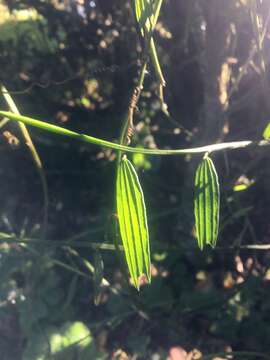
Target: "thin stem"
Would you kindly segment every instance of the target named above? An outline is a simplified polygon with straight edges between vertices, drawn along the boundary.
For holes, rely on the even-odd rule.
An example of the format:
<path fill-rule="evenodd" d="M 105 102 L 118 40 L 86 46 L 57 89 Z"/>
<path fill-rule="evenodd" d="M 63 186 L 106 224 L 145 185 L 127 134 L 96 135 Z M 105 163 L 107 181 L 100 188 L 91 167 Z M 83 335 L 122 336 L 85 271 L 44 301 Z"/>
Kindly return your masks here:
<path fill-rule="evenodd" d="M 167 150 L 138 148 L 122 145 L 80 133 L 42 121 L 33 119 L 25 116 L 21 116 L 5 111 L 0 111 L 0 116 L 7 117 L 11 120 L 20 121 L 27 125 L 35 127 L 53 133 L 91 144 L 94 144 L 102 147 L 130 153 L 139 153 L 147 155 L 159 156 L 178 155 L 186 155 L 203 154 L 207 152 L 211 153 L 226 150 L 234 150 L 257 146 L 261 147 L 270 145 L 270 140 L 251 141 L 251 140 L 228 142 L 184 149 L 165 149 Z"/>
<path fill-rule="evenodd" d="M 265 353 L 254 352 L 244 351 L 234 351 L 230 352 L 221 352 L 208 355 L 204 356 L 201 357 L 201 360 L 211 360 L 218 357 L 226 357 L 231 358 L 233 355 L 233 357 L 250 358 L 256 358 L 256 359 L 260 358 L 270 360 L 270 355 L 269 355 Z"/>
<path fill-rule="evenodd" d="M 43 194 L 43 206 L 44 210 L 43 221 L 43 236 L 45 237 L 48 219 L 48 207 L 49 203 L 48 188 L 46 179 L 42 163 L 38 153 L 32 140 L 25 123 L 19 121 L 19 126 L 21 131 L 24 138 L 25 143 L 29 150 L 40 177 L 42 186 Z M 2 85 L 0 89 L 7 104 L 11 112 L 20 117 L 20 113 L 14 101 L 10 95 L 7 89 Z"/>
<path fill-rule="evenodd" d="M 128 114 L 123 124 L 120 135 L 119 143 L 122 145 L 129 144 L 130 140 L 129 136 L 128 135 L 128 131 L 129 129 L 133 129 L 134 125 L 134 112 L 136 109 L 143 87 L 147 66 L 147 60 L 145 60 L 142 65 L 141 68 L 138 81 L 137 84 L 133 90 L 129 105 L 128 112 Z"/>
<path fill-rule="evenodd" d="M 22 238 L 18 238 L 14 235 L 0 233 L 0 244 L 23 244 L 27 245 L 32 244 L 43 244 L 47 246 L 56 247 L 62 247 L 71 246 L 77 248 L 89 248 L 107 251 L 115 251 L 116 249 L 114 244 L 110 243 L 86 242 L 87 241 L 59 240 L 61 241 L 52 240 L 45 240 L 34 238 L 30 238 L 26 237 Z M 264 251 L 270 250 L 270 244 L 255 244 L 239 245 L 235 244 L 235 245 L 224 247 L 217 246 L 213 251 L 236 250 Z M 179 250 L 180 251 L 193 251 L 193 249 L 183 247 L 179 248 L 179 246 L 171 246 L 169 249 L 168 246 L 163 244 L 159 242 L 153 242 L 155 247 L 160 250 L 175 251 Z M 119 246 L 120 251 L 123 251 L 123 246 Z"/>
<path fill-rule="evenodd" d="M 51 260 L 53 263 L 53 264 L 61 267 L 76 274 L 89 280 L 90 280 L 89 276 L 83 272 L 59 260 L 55 259 L 51 259 Z"/>

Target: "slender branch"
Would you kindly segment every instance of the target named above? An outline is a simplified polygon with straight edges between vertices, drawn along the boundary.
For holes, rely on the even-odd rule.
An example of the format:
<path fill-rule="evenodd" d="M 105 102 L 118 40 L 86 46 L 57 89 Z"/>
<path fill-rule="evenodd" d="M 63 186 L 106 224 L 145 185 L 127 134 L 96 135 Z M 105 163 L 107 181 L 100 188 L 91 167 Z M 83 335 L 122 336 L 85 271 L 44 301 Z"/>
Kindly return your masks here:
<path fill-rule="evenodd" d="M 270 244 L 252 244 L 248 245 L 244 245 L 229 247 L 229 249 L 235 249 L 239 248 L 239 249 L 256 250 L 270 250 Z"/>
<path fill-rule="evenodd" d="M 33 244 L 43 244 L 47 246 L 56 247 L 63 247 L 70 246 L 78 248 L 90 248 L 99 250 L 110 251 L 115 251 L 116 249 L 115 244 L 109 243 L 88 242 L 84 241 L 64 240 L 54 241 L 56 240 L 45 240 L 33 238 L 23 237 L 25 238 L 19 238 L 14 235 L 10 234 L 0 233 L 0 244 L 22 244 L 26 245 Z M 217 251 L 243 250 L 260 251 L 266 251 L 270 250 L 270 244 L 248 244 L 246 245 L 235 245 L 224 247 L 217 246 L 214 250 Z M 161 250 L 181 251 L 193 251 L 193 248 L 188 248 L 176 246 L 171 246 L 169 250 L 168 246 L 158 242 L 152 244 L 157 248 Z M 123 251 L 123 246 L 120 245 L 118 250 Z"/>
<path fill-rule="evenodd" d="M 269 355 L 266 353 L 253 352 L 245 351 L 234 351 L 230 352 L 223 352 L 215 353 L 208 355 L 203 356 L 199 359 L 204 360 L 211 360 L 215 358 L 221 357 L 225 357 L 229 359 L 232 357 L 250 358 L 258 359 L 260 358 L 270 360 L 270 355 Z"/>
<path fill-rule="evenodd" d="M 102 147 L 130 153 L 139 153 L 147 155 L 163 156 L 166 155 L 186 155 L 203 154 L 207 152 L 211 153 L 226 150 L 234 150 L 257 146 L 261 147 L 270 145 L 270 140 L 251 141 L 251 140 L 228 142 L 197 147 L 192 148 L 178 149 L 173 150 L 169 149 L 164 150 L 156 149 L 152 149 L 138 148 L 122 145 L 101 139 L 77 132 L 42 121 L 33 119 L 25 116 L 21 116 L 5 111 L 0 111 L 0 116 L 7 117 L 11 120 L 20 121 L 27 125 L 39 128 L 46 131 L 91 144 L 94 144 Z"/>
<path fill-rule="evenodd" d="M 48 219 L 48 207 L 49 203 L 48 188 L 46 179 L 42 163 L 38 153 L 32 140 L 25 123 L 19 121 L 19 126 L 25 142 L 29 150 L 33 160 L 34 164 L 36 167 L 41 181 L 43 193 L 43 207 L 44 211 L 43 220 L 43 236 L 45 237 Z M 10 95 L 7 89 L 2 85 L 0 89 L 7 104 L 11 112 L 20 117 L 20 113 L 14 101 Z"/>

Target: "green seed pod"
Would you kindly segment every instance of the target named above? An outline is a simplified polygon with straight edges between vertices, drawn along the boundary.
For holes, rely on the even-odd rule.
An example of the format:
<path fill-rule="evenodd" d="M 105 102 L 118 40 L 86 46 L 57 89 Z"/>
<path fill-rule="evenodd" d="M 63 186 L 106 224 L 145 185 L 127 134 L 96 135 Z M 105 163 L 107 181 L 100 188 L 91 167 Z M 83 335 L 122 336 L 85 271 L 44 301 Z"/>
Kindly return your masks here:
<path fill-rule="evenodd" d="M 119 165 L 118 169 L 116 189 L 117 197 L 117 211 L 120 233 L 123 244 L 126 260 L 131 277 L 135 287 L 139 290 L 139 281 L 141 276 L 146 275 L 149 284 L 151 280 L 150 265 L 150 256 L 149 237 L 146 211 L 143 194 L 136 171 L 129 160 L 124 156 Z"/>
<path fill-rule="evenodd" d="M 218 235 L 220 204 L 220 194 L 218 177 L 212 160 L 207 155 L 198 166 L 195 177 L 195 187 L 194 210 L 196 233 L 199 247 L 202 251 L 205 244 L 215 247 Z"/>

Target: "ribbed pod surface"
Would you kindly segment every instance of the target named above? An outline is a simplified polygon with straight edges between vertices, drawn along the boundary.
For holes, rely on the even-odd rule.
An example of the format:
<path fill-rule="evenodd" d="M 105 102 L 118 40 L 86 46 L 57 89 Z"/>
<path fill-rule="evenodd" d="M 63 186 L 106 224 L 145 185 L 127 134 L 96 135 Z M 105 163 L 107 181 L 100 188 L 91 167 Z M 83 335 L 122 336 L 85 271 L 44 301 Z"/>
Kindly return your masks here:
<path fill-rule="evenodd" d="M 143 194 L 136 171 L 130 161 L 124 156 L 118 168 L 117 181 L 117 212 L 121 237 L 123 244 L 126 260 L 131 277 L 136 288 L 139 289 L 139 280 L 142 275 L 146 275 L 149 283 L 151 279 L 150 268 L 150 256 L 149 237 L 146 211 Z"/>
<path fill-rule="evenodd" d="M 212 161 L 207 155 L 198 166 L 195 177 L 195 188 L 194 209 L 196 232 L 199 247 L 202 250 L 205 244 L 215 247 L 218 235 L 220 203 L 220 194 L 218 176 Z"/>

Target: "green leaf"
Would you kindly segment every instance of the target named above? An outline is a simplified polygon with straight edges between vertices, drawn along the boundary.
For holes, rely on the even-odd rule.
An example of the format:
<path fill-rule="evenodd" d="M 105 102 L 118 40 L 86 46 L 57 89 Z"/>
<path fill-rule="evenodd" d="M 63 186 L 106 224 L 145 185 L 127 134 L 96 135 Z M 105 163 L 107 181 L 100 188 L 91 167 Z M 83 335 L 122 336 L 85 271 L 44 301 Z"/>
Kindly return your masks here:
<path fill-rule="evenodd" d="M 143 194 L 136 171 L 130 161 L 124 156 L 121 161 L 118 168 L 116 189 L 117 197 L 117 211 L 120 233 L 124 248 L 125 256 L 130 274 L 135 287 L 139 290 L 139 281 L 141 276 L 146 275 L 149 284 L 151 280 L 150 267 L 150 256 L 149 237 L 146 211 Z"/>
<path fill-rule="evenodd" d="M 45 326 L 40 332 L 36 330 L 29 334 L 27 344 L 24 350 L 22 360 L 45 360 L 49 359 L 60 360 L 67 360 L 76 359 L 80 360 L 87 359 L 105 360 L 105 354 L 100 353 L 97 349 L 90 331 L 84 323 L 77 321 L 73 322 L 68 322 L 59 328 L 52 326 Z"/>
<path fill-rule="evenodd" d="M 156 25 L 157 21 L 160 11 L 163 0 L 135 0 L 135 16 L 140 28 L 140 30 L 143 36 L 148 35 L 153 31 Z"/>
<path fill-rule="evenodd" d="M 218 235 L 220 203 L 220 194 L 218 178 L 213 162 L 207 155 L 204 158 L 198 167 L 195 177 L 195 190 L 194 209 L 196 232 L 199 247 L 202 251 L 205 244 L 215 247 Z"/>
<path fill-rule="evenodd" d="M 159 15 L 161 7 L 163 0 L 135 0 L 135 6 L 134 10 L 137 22 L 138 22 L 139 28 L 142 35 L 145 39 L 145 44 L 148 50 L 149 48 L 149 53 L 157 78 L 162 86 L 165 86 L 165 82 L 163 74 L 161 68 L 156 50 L 156 48 L 152 34 L 156 25 Z"/>
<path fill-rule="evenodd" d="M 270 139 L 270 122 L 266 127 L 263 133 L 264 140 L 265 139 L 267 140 Z"/>

